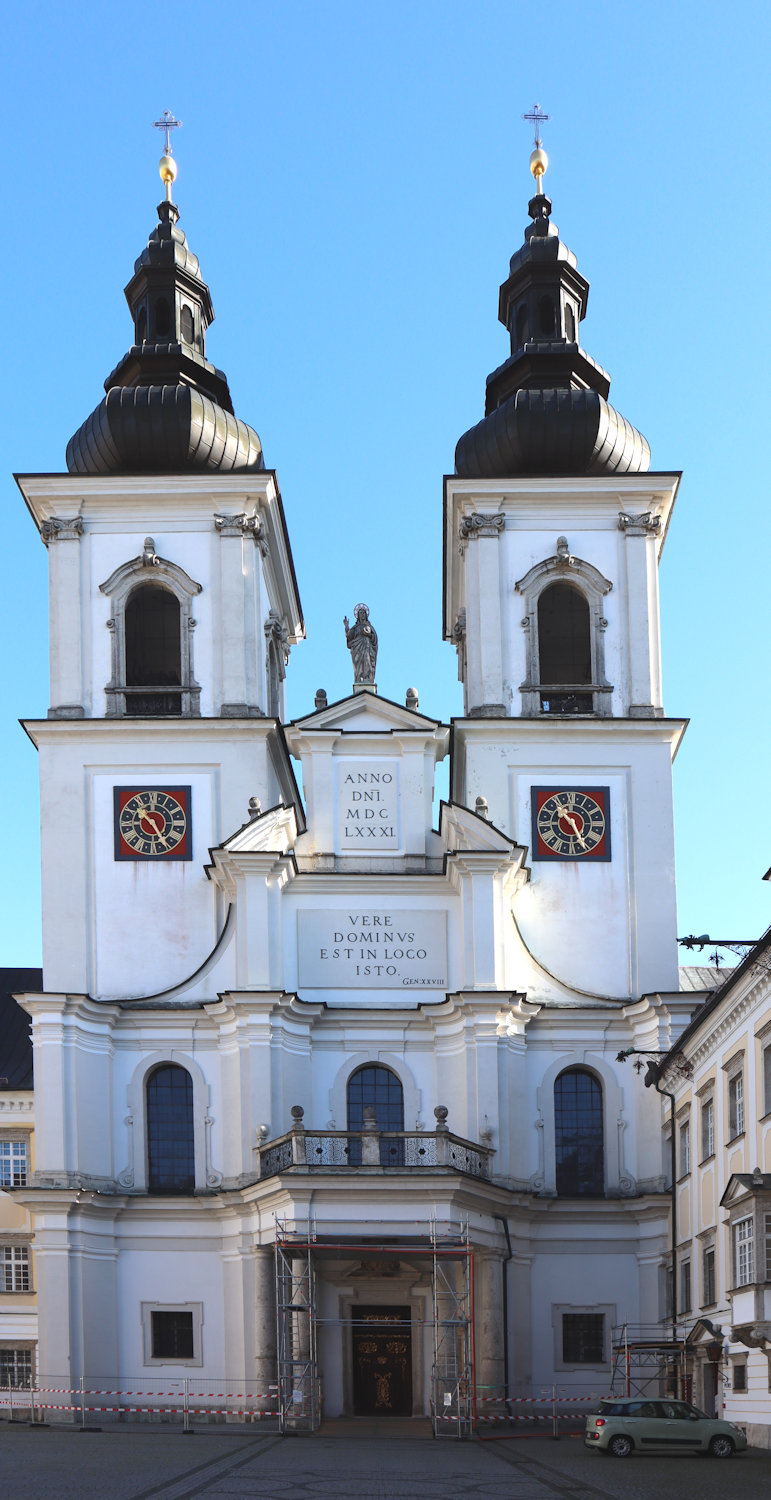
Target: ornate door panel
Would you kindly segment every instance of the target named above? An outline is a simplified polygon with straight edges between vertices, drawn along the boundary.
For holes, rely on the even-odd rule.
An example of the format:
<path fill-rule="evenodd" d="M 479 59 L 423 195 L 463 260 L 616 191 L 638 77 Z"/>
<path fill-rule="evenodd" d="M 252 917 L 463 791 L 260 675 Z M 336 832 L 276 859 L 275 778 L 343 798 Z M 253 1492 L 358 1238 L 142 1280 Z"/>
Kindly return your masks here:
<path fill-rule="evenodd" d="M 381 1306 L 367 1307 L 355 1306 L 352 1310 L 352 1337 L 354 1413 L 358 1415 L 412 1415 L 412 1375 L 410 1311 L 408 1307 Z"/>

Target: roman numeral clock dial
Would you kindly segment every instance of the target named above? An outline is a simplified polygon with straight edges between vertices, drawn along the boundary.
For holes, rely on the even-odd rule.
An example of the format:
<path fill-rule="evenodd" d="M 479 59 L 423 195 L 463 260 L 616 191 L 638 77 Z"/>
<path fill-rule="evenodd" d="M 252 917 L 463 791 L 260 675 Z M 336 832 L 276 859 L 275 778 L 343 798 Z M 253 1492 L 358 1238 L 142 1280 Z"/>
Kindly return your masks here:
<path fill-rule="evenodd" d="M 535 787 L 531 789 L 532 825 L 532 856 L 534 860 L 610 860 L 610 800 L 608 787 Z"/>
<path fill-rule="evenodd" d="M 114 831 L 116 860 L 192 860 L 191 787 L 114 787 Z"/>

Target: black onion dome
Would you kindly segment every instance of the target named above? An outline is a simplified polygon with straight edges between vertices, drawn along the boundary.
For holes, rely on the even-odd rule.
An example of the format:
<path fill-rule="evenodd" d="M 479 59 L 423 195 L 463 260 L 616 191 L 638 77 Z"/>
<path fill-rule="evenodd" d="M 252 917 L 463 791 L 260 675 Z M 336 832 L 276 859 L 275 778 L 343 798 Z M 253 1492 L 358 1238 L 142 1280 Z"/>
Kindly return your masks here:
<path fill-rule="evenodd" d="M 578 325 L 585 315 L 590 285 L 577 269 L 576 256 L 560 241 L 558 230 L 550 221 L 551 201 L 540 192 L 527 206 L 533 223 L 525 230 L 525 244 L 511 258 L 509 279 L 500 287 L 499 318 L 511 335 L 511 357 L 487 377 L 485 417 L 461 437 L 455 450 L 455 473 L 464 478 L 510 477 L 515 475 L 616 474 L 647 471 L 651 462 L 647 440 L 607 402 L 611 377 L 581 348 L 577 340 Z"/>
<path fill-rule="evenodd" d="M 253 429 L 235 417 L 226 376 L 205 358 L 205 332 L 215 318 L 209 290 L 201 275 L 198 259 L 189 249 L 183 232 L 177 227 L 178 211 L 174 204 L 165 201 L 158 207 L 159 222 L 134 267 L 134 275 L 124 291 L 134 320 L 136 341 L 105 382 L 106 396 L 68 442 L 66 465 L 72 473 L 219 471 L 265 468 L 259 437 Z"/>

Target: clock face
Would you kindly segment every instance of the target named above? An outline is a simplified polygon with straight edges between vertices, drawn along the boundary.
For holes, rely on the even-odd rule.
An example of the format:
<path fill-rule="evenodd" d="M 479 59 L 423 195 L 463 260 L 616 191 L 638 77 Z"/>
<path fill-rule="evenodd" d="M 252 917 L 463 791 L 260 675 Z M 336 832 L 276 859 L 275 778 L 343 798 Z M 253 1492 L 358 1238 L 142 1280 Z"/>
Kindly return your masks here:
<path fill-rule="evenodd" d="M 610 860 L 610 803 L 608 787 L 563 787 L 531 788 L 532 821 L 532 859 L 537 860 Z"/>
<path fill-rule="evenodd" d="M 115 860 L 192 860 L 191 787 L 114 787 Z"/>

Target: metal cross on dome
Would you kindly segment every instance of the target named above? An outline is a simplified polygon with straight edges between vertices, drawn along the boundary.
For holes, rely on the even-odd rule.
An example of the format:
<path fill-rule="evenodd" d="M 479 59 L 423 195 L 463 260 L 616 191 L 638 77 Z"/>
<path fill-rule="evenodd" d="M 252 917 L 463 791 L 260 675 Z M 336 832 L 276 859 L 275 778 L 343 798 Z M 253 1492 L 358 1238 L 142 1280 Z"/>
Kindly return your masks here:
<path fill-rule="evenodd" d="M 153 123 L 153 127 L 165 132 L 164 152 L 167 156 L 172 154 L 172 150 L 170 142 L 170 131 L 176 128 L 181 128 L 182 122 L 176 119 L 170 111 L 165 110 L 161 118 Z"/>
<path fill-rule="evenodd" d="M 536 149 L 542 146 L 542 142 L 539 128 L 542 123 L 550 119 L 550 115 L 542 111 L 539 103 L 535 103 L 531 112 L 523 114 L 522 119 L 534 124 L 534 144 Z"/>

